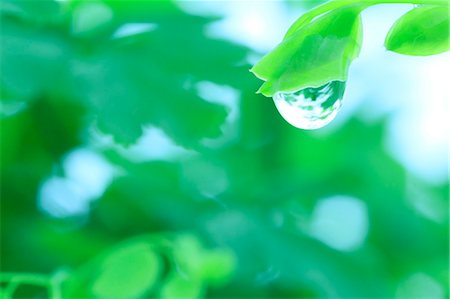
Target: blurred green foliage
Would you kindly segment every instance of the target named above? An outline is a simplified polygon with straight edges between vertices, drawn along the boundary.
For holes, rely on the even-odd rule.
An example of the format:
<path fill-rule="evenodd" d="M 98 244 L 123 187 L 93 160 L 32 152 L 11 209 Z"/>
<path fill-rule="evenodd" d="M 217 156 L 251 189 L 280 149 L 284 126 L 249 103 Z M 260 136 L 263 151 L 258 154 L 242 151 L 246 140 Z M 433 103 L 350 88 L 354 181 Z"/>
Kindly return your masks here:
<path fill-rule="evenodd" d="M 448 184 L 432 186 L 414 177 L 390 157 L 383 146 L 384 122 L 368 124 L 354 117 L 332 134 L 299 131 L 283 122 L 270 101 L 254 93 L 260 83 L 248 71 L 247 57 L 254 53 L 245 47 L 208 36 L 205 28 L 217 19 L 186 14 L 170 1 L 1 1 L 1 264 L 0 291 L 5 296 L 14 292 L 16 298 L 200 298 L 412 298 L 418 294 L 404 282 L 418 273 L 437 283 L 448 298 L 448 217 L 430 220 L 411 206 L 410 184 L 425 197 L 434 198 L 446 208 L 448 203 Z M 39 204 L 40 189 L 48 178 L 68 176 L 64 163 L 69 155 L 79 148 L 90 149 L 119 170 L 101 197 L 89 203 L 88 214 L 61 217 L 53 216 Z M 354 251 L 338 250 L 312 237 L 307 228 L 319 200 L 336 195 L 346 195 L 360 199 L 367 206 L 369 227 L 364 243 Z M 148 125 L 159 128 L 186 151 L 179 158 L 138 161 L 123 154 L 123 150 L 135 144 Z M 233 88 L 239 94 L 238 115 L 229 128 L 225 126 L 231 108 L 212 100 L 222 94 L 217 90 L 210 100 L 199 95 L 197 83 L 206 81 Z M 151 23 L 155 28 L 137 34 L 117 36 L 118 29 L 130 23 Z M 113 147 L 99 144 L 97 135 L 112 137 Z M 159 143 L 146 146 L 158 149 Z"/>

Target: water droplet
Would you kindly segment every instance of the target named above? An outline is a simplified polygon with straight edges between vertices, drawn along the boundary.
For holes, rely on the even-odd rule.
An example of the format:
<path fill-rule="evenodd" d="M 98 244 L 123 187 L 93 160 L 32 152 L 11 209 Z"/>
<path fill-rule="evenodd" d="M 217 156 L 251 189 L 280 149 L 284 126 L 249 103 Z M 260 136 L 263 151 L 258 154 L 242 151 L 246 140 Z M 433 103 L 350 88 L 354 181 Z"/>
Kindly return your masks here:
<path fill-rule="evenodd" d="M 342 100 L 345 89 L 345 82 L 341 81 L 331 81 L 326 84 L 317 88 L 307 88 L 291 93 L 276 93 L 273 98 L 276 106 L 282 117 L 289 123 L 297 128 L 310 130 L 322 128 L 333 120 L 338 112 L 342 105 Z"/>

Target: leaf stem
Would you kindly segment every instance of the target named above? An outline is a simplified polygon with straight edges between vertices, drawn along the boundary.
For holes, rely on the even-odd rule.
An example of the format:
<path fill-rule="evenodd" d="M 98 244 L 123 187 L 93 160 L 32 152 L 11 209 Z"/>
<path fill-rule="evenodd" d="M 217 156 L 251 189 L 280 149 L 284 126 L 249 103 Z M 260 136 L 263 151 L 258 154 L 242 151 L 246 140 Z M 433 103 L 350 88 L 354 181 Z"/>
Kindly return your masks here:
<path fill-rule="evenodd" d="M 4 291 L 4 298 L 8 299 L 13 297 L 14 293 L 18 287 L 22 284 L 29 284 L 43 287 L 48 289 L 50 281 L 48 276 L 36 274 L 8 273 L 0 273 L 0 282 L 7 282 L 8 284 Z"/>
<path fill-rule="evenodd" d="M 63 298 L 61 288 L 62 290 L 61 284 L 62 286 L 63 281 L 67 279 L 69 275 L 69 272 L 65 270 L 59 270 L 52 275 L 50 279 L 49 287 L 49 291 L 52 299 L 61 299 Z"/>
<path fill-rule="evenodd" d="M 291 35 L 299 29 L 305 25 L 309 23 L 315 18 L 331 10 L 339 8 L 350 5 L 360 5 L 366 8 L 373 5 L 382 4 L 413 4 L 432 5 L 436 5 L 449 6 L 449 0 L 333 0 L 316 7 L 304 14 L 298 19 L 293 24 L 289 29 L 284 37 L 285 39 Z"/>

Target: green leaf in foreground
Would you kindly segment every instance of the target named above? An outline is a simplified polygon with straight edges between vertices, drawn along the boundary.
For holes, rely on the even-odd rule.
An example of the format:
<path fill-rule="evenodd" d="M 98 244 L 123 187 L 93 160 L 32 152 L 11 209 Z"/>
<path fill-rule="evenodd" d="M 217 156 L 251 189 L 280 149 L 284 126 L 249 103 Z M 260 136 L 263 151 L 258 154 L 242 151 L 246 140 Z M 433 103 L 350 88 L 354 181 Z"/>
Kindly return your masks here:
<path fill-rule="evenodd" d="M 202 286 L 201 281 L 189 279 L 180 275 L 180 274 L 174 271 L 169 277 L 160 291 L 160 299 L 192 299 L 203 298 L 202 294 L 204 290 Z"/>
<path fill-rule="evenodd" d="M 221 286 L 227 283 L 232 277 L 235 271 L 237 266 L 235 257 L 232 255 L 231 251 L 223 249 L 216 249 L 216 250 L 206 253 L 203 258 L 202 269 L 202 274 L 203 280 L 209 282 L 207 283 L 213 286 Z"/>
<path fill-rule="evenodd" d="M 69 297 L 108 298 L 140 298 L 144 296 L 149 292 L 156 282 L 159 276 L 161 269 L 161 263 L 159 258 L 148 243 L 144 242 L 132 242 L 114 249 L 105 255 L 89 263 L 73 274 L 67 283 L 65 295 Z"/>
<path fill-rule="evenodd" d="M 362 28 L 360 14 L 362 6 L 356 5 L 351 5 L 330 12 L 318 18 L 287 37 L 271 52 L 252 68 L 252 72 L 258 77 L 266 81 L 261 87 L 259 91 L 266 96 L 272 96 L 278 92 L 291 92 L 310 87 L 318 87 L 334 80 L 346 81 L 349 66 L 353 59 L 358 56 L 362 39 Z"/>
<path fill-rule="evenodd" d="M 122 248 L 114 252 L 104 260 L 101 273 L 94 282 L 92 288 L 92 292 L 96 298 L 138 298 L 145 294 L 153 285 L 156 281 L 159 271 L 159 257 L 150 249 L 148 244 L 143 243 L 139 243 L 128 247 Z"/>
<path fill-rule="evenodd" d="M 234 273 L 236 266 L 236 260 L 232 252 L 226 249 L 220 249 L 208 250 L 204 248 L 196 237 L 192 235 L 181 235 L 176 239 L 174 251 L 174 258 L 178 269 L 194 280 L 202 281 L 204 283 L 213 286 L 220 286 L 229 281 Z"/>
<path fill-rule="evenodd" d="M 389 50 L 401 54 L 420 56 L 425 56 L 437 54 L 450 50 L 449 35 L 449 6 L 420 6 L 408 12 L 395 22 L 388 34 L 385 41 L 385 47 Z"/>

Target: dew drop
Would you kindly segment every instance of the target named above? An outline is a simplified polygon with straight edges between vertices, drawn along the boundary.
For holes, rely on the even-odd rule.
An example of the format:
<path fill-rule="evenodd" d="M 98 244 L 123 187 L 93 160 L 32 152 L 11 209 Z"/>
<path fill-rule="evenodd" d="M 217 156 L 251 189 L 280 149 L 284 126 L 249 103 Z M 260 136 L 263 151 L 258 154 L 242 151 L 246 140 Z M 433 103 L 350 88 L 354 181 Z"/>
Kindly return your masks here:
<path fill-rule="evenodd" d="M 295 127 L 302 129 L 310 130 L 322 128 L 333 120 L 338 112 L 342 105 L 342 100 L 345 89 L 345 82 L 341 81 L 331 81 L 317 88 L 307 88 L 291 93 L 276 93 L 273 98 L 276 106 L 280 114 L 287 122 Z"/>

